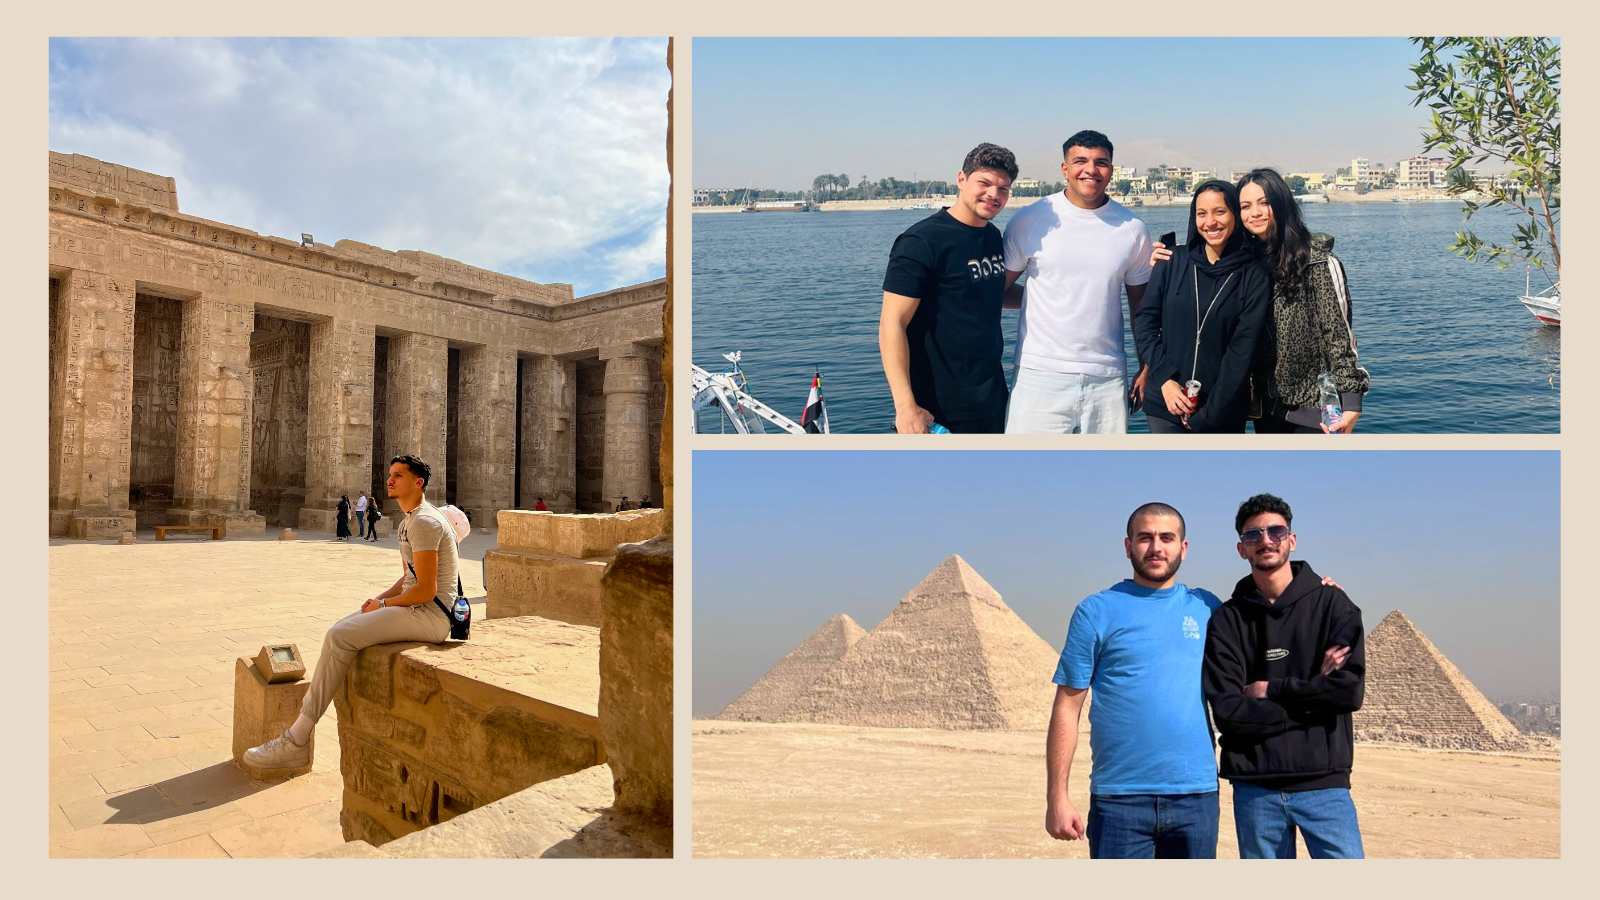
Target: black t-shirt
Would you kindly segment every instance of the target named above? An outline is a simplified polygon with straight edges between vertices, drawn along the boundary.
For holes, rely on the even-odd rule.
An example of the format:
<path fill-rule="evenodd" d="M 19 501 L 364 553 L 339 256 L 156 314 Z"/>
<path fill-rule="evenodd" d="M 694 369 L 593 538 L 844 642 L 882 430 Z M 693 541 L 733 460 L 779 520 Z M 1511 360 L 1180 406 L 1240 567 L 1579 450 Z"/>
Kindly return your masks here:
<path fill-rule="evenodd" d="M 1006 286 L 1002 232 L 990 222 L 980 227 L 967 226 L 942 210 L 907 229 L 893 244 L 883 287 L 884 291 L 921 300 L 907 330 L 910 353 L 910 380 L 916 402 L 940 422 L 969 420 L 991 415 L 1005 406 L 1007 391 L 1002 363 L 1001 307 Z"/>

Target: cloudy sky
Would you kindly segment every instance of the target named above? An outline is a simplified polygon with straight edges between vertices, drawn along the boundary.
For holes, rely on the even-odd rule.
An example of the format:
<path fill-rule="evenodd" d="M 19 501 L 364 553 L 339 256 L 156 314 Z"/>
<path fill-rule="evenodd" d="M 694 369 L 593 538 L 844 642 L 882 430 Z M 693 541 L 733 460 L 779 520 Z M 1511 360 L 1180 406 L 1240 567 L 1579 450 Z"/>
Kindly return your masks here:
<path fill-rule="evenodd" d="M 182 212 L 296 240 L 305 231 L 327 245 L 348 238 L 393 250 L 423 250 L 533 281 L 572 283 L 579 296 L 657 278 L 665 273 L 666 137 L 669 76 L 663 39 L 274 40 L 270 39 L 52 40 L 50 46 L 50 150 L 84 155 L 176 178 Z"/>

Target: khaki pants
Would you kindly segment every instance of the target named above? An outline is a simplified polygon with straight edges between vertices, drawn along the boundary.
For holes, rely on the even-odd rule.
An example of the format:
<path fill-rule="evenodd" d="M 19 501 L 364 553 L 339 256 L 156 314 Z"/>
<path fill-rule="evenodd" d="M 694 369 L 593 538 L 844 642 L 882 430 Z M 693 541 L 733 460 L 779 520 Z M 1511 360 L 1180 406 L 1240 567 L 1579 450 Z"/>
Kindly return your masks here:
<path fill-rule="evenodd" d="M 383 607 L 367 613 L 353 612 L 337 622 L 326 632 L 310 687 L 303 701 L 301 712 L 315 723 L 322 715 L 342 685 L 357 653 L 364 648 L 379 644 L 412 641 L 439 643 L 447 639 L 451 630 L 448 616 L 431 600 L 425 603 L 410 607 Z"/>

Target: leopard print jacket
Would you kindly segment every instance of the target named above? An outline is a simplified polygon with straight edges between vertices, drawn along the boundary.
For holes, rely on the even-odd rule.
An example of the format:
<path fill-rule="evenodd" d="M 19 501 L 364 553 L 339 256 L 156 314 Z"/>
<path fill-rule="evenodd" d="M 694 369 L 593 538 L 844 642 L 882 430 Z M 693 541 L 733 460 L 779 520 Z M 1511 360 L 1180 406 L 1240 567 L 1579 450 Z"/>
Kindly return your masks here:
<path fill-rule="evenodd" d="M 1267 397 L 1289 407 L 1314 408 L 1321 402 L 1316 376 L 1325 371 L 1332 371 L 1341 394 L 1365 395 L 1369 387 L 1369 373 L 1358 364 L 1356 341 L 1353 331 L 1353 311 L 1349 301 L 1342 263 L 1331 252 L 1333 238 L 1323 234 L 1314 234 L 1302 289 L 1293 295 L 1275 282 L 1273 290 L 1270 333 L 1276 339 L 1264 342 L 1256 382 L 1258 387 L 1265 381 Z"/>

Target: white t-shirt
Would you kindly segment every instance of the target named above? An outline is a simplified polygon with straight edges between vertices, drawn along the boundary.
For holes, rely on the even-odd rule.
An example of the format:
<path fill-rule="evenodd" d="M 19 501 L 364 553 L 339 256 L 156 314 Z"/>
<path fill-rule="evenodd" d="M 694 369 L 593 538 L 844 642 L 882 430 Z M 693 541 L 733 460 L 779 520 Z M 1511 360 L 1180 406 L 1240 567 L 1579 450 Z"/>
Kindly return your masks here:
<path fill-rule="evenodd" d="M 366 510 L 368 503 L 368 498 L 363 494 L 356 500 L 354 508 L 356 512 L 363 512 Z"/>
<path fill-rule="evenodd" d="M 1004 233 L 1005 264 L 1008 271 L 1024 272 L 1027 278 L 1019 326 L 1016 357 L 1018 366 L 1058 373 L 1105 377 L 1126 375 L 1122 287 L 1144 285 L 1151 279 L 1150 255 L 1152 246 L 1146 224 L 1110 198 L 1100 207 L 1089 211 L 1073 205 L 1059 192 L 1026 207 L 1012 218 Z"/>

